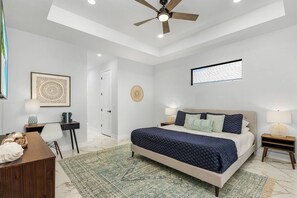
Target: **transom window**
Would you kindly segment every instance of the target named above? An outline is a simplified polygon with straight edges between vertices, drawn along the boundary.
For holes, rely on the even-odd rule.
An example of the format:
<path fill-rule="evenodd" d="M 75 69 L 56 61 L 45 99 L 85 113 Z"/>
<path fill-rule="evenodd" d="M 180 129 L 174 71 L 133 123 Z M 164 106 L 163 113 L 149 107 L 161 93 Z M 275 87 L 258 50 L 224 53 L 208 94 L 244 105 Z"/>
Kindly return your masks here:
<path fill-rule="evenodd" d="M 191 85 L 205 83 L 216 82 L 229 81 L 238 80 L 242 79 L 242 59 L 238 59 L 240 60 L 236 60 L 217 64 L 202 67 L 191 69 Z"/>

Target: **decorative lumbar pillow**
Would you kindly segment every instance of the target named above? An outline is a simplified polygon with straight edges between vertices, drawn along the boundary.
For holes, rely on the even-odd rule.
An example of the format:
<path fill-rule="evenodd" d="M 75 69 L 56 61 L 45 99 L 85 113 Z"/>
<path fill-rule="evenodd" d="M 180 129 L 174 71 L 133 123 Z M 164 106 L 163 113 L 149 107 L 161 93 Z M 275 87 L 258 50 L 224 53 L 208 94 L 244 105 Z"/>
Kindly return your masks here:
<path fill-rule="evenodd" d="M 199 119 L 195 119 L 197 120 L 194 120 L 192 128 L 194 130 L 206 132 L 212 132 L 213 126 L 213 122 L 209 120 Z"/>
<path fill-rule="evenodd" d="M 223 128 L 223 132 L 238 134 L 240 134 L 242 130 L 243 116 L 242 114 L 235 114 L 231 115 L 225 115 L 224 123 Z"/>
<path fill-rule="evenodd" d="M 215 132 L 221 132 L 223 131 L 223 127 L 224 123 L 225 115 L 215 115 L 207 114 L 207 120 L 209 120 L 213 122 L 213 127 L 212 131 Z"/>
<path fill-rule="evenodd" d="M 202 115 L 201 114 L 193 113 L 189 113 L 181 111 L 178 111 L 177 114 L 175 122 L 175 125 L 182 126 L 184 126 L 185 122 L 185 120 L 186 114 L 195 115 L 200 115 L 199 120 Z"/>
<path fill-rule="evenodd" d="M 184 127 L 188 129 L 193 129 L 194 123 L 195 120 L 200 119 L 201 114 L 196 114 L 192 115 L 190 114 L 186 114 L 185 116 Z"/>

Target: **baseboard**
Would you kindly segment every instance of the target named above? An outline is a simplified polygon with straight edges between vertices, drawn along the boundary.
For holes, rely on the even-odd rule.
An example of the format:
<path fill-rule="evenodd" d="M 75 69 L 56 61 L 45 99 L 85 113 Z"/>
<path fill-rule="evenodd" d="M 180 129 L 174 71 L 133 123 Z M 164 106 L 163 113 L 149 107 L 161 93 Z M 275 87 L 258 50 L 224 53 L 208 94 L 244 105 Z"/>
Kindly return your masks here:
<path fill-rule="evenodd" d="M 117 140 L 119 141 L 123 141 L 130 140 L 130 136 L 132 135 L 129 134 L 124 134 L 126 135 L 121 135 L 117 136 Z"/>
<path fill-rule="evenodd" d="M 99 128 L 94 127 L 90 127 L 88 126 L 87 130 L 90 130 L 97 131 L 101 133 L 101 129 Z"/>

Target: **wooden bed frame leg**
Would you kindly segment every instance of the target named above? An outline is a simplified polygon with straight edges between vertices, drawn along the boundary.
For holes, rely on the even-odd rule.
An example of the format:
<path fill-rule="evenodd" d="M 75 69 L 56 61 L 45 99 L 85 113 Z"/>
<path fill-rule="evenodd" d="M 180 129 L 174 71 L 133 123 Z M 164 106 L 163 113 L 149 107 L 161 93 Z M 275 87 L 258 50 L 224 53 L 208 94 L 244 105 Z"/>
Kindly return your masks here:
<path fill-rule="evenodd" d="M 132 157 L 134 157 L 134 152 L 132 150 Z"/>
<path fill-rule="evenodd" d="M 215 196 L 218 197 L 219 197 L 219 192 L 220 188 L 216 186 L 215 187 Z"/>

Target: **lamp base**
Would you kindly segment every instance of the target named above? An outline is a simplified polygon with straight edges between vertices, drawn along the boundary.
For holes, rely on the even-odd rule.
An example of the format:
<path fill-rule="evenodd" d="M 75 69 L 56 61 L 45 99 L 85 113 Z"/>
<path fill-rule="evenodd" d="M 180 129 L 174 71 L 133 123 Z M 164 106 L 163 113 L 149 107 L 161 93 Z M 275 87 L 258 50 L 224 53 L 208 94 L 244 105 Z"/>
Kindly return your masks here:
<path fill-rule="evenodd" d="M 38 120 L 37 116 L 29 116 L 28 121 L 28 125 L 32 126 L 33 125 L 37 125 L 38 121 Z"/>
<path fill-rule="evenodd" d="M 288 134 L 288 128 L 285 126 L 281 124 L 276 124 L 272 125 L 269 129 L 269 133 L 270 132 L 272 136 L 286 137 Z"/>
<path fill-rule="evenodd" d="M 175 119 L 174 116 L 167 116 L 166 122 L 170 124 L 171 124 L 175 123 Z"/>
<path fill-rule="evenodd" d="M 286 137 L 287 135 L 287 133 L 283 132 L 272 132 L 271 135 L 275 137 Z"/>

